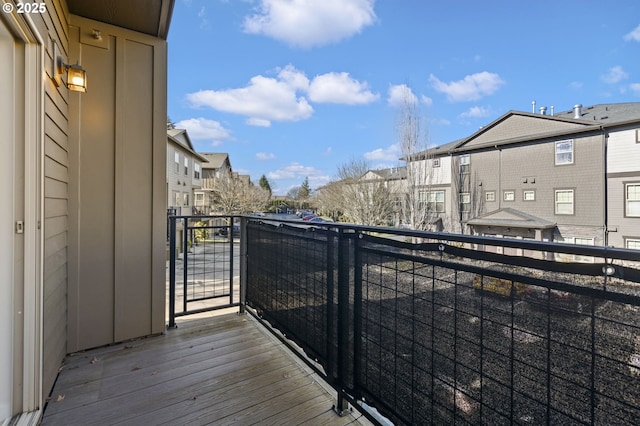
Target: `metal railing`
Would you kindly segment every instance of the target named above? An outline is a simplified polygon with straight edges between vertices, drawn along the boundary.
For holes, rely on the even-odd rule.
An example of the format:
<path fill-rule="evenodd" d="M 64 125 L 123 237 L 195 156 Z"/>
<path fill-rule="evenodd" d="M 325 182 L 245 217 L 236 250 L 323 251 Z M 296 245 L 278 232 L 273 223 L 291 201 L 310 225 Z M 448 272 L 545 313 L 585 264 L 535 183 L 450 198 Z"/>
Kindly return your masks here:
<path fill-rule="evenodd" d="M 239 270 L 240 266 L 238 245 L 240 236 L 235 224 L 235 218 L 231 216 L 168 216 L 169 228 L 169 319 L 168 328 L 176 327 L 176 317 L 231 307 L 240 306 Z"/>
<path fill-rule="evenodd" d="M 240 303 L 302 356 L 338 393 L 337 412 L 352 404 L 374 420 L 376 411 L 397 424 L 633 424 L 640 416 L 640 253 L 629 250 L 321 223 L 311 226 L 300 221 L 275 221 L 242 217 Z M 507 249 L 516 255 L 499 254 Z"/>

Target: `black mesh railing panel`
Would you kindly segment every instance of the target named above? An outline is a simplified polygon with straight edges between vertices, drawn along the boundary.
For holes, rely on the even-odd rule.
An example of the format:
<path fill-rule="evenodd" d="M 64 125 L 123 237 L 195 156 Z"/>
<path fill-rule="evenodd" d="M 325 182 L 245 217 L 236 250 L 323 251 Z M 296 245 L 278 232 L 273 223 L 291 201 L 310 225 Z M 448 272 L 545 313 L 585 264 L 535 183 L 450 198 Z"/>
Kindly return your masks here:
<path fill-rule="evenodd" d="M 331 309 L 328 305 L 330 280 L 333 279 L 333 271 L 328 268 L 328 240 L 325 233 L 284 226 L 277 227 L 260 223 L 249 223 L 248 228 L 248 270 L 247 303 L 254 308 L 266 319 L 304 349 L 309 357 L 328 367 L 330 347 L 336 347 L 334 330 L 328 313 Z"/>
<path fill-rule="evenodd" d="M 397 424 L 635 424 L 640 416 L 640 265 L 623 252 L 620 258 L 600 252 L 560 245 L 514 243 L 513 256 L 505 256 L 488 246 L 500 244 L 494 239 L 477 242 L 450 242 L 440 235 L 438 241 L 379 236 L 339 227 L 315 228 L 303 225 L 277 226 L 251 221 L 247 228 L 247 304 L 322 364 L 332 385 L 352 398 L 352 402 L 371 406 Z"/>
<path fill-rule="evenodd" d="M 556 274 L 503 265 L 487 264 L 483 259 L 461 259 L 437 253 L 400 250 L 395 246 L 382 248 L 376 238 L 375 244 L 361 243 L 363 301 L 361 367 L 356 386 L 367 400 L 397 424 L 632 424 L 640 414 L 640 370 L 636 369 L 640 337 L 640 310 L 637 297 L 621 302 L 606 299 L 625 298 L 637 284 L 618 280 L 619 294 L 612 279 L 606 293 L 595 291 L 605 285 L 603 277 Z M 537 286 L 502 277 L 503 274 L 519 274 L 522 281 L 546 284 Z M 567 291 L 564 284 L 576 286 Z"/>

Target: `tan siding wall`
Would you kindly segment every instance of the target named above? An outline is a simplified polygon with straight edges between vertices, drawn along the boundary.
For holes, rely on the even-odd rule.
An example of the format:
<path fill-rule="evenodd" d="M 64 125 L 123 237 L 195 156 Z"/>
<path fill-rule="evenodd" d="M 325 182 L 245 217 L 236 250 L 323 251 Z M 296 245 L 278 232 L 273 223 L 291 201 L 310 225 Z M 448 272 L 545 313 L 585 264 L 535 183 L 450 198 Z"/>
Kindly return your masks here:
<path fill-rule="evenodd" d="M 68 94 L 66 89 L 56 87 L 52 81 L 50 61 L 53 55 L 53 40 L 57 43 L 64 58 L 68 52 L 68 12 L 65 5 L 57 1 L 47 1 L 47 13 L 39 15 L 31 15 L 46 44 L 45 71 L 49 78 L 45 81 L 44 156 L 44 219 L 43 230 L 44 234 L 43 303 L 43 397 L 47 396 L 55 380 L 58 370 L 67 351 L 66 341 L 68 233 L 68 184 L 69 180 L 68 167 Z"/>
<path fill-rule="evenodd" d="M 79 59 L 87 72 L 89 84 L 87 93 L 70 95 L 70 116 L 75 124 L 70 130 L 70 164 L 69 327 L 68 351 L 75 351 L 164 331 L 165 317 L 165 267 L 164 259 L 166 207 L 166 43 L 155 38 L 71 15 L 70 48 L 72 62 Z M 95 28 L 102 32 L 102 42 L 86 37 Z"/>

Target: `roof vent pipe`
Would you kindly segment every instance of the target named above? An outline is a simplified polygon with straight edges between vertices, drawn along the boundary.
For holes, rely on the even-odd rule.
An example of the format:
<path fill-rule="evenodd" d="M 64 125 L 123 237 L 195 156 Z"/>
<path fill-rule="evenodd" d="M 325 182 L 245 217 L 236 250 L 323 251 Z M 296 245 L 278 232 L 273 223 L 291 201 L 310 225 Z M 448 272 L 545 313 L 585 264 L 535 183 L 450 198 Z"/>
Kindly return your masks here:
<path fill-rule="evenodd" d="M 531 103 L 532 105 L 532 113 L 535 114 L 536 101 L 534 99 Z"/>
<path fill-rule="evenodd" d="M 574 119 L 580 119 L 582 115 L 582 110 L 581 112 L 582 106 L 581 104 L 575 104 L 573 110 L 574 108 Z"/>
<path fill-rule="evenodd" d="M 540 107 L 539 110 L 541 115 L 546 115 L 547 107 L 543 106 L 544 107 Z"/>
<path fill-rule="evenodd" d="M 552 104 L 550 107 L 550 115 L 553 116 L 554 116 L 554 107 Z"/>

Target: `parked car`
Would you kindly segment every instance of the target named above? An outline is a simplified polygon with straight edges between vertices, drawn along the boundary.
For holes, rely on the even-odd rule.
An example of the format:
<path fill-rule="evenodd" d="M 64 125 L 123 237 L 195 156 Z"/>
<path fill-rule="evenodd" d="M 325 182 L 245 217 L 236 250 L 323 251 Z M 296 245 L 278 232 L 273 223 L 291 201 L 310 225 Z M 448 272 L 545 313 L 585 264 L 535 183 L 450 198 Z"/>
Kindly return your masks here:
<path fill-rule="evenodd" d="M 240 226 L 236 224 L 235 224 L 231 226 L 232 230 L 232 237 L 239 237 L 240 233 Z M 223 227 L 218 230 L 218 235 L 225 237 L 228 236 L 228 231 L 229 227 L 227 226 Z"/>

